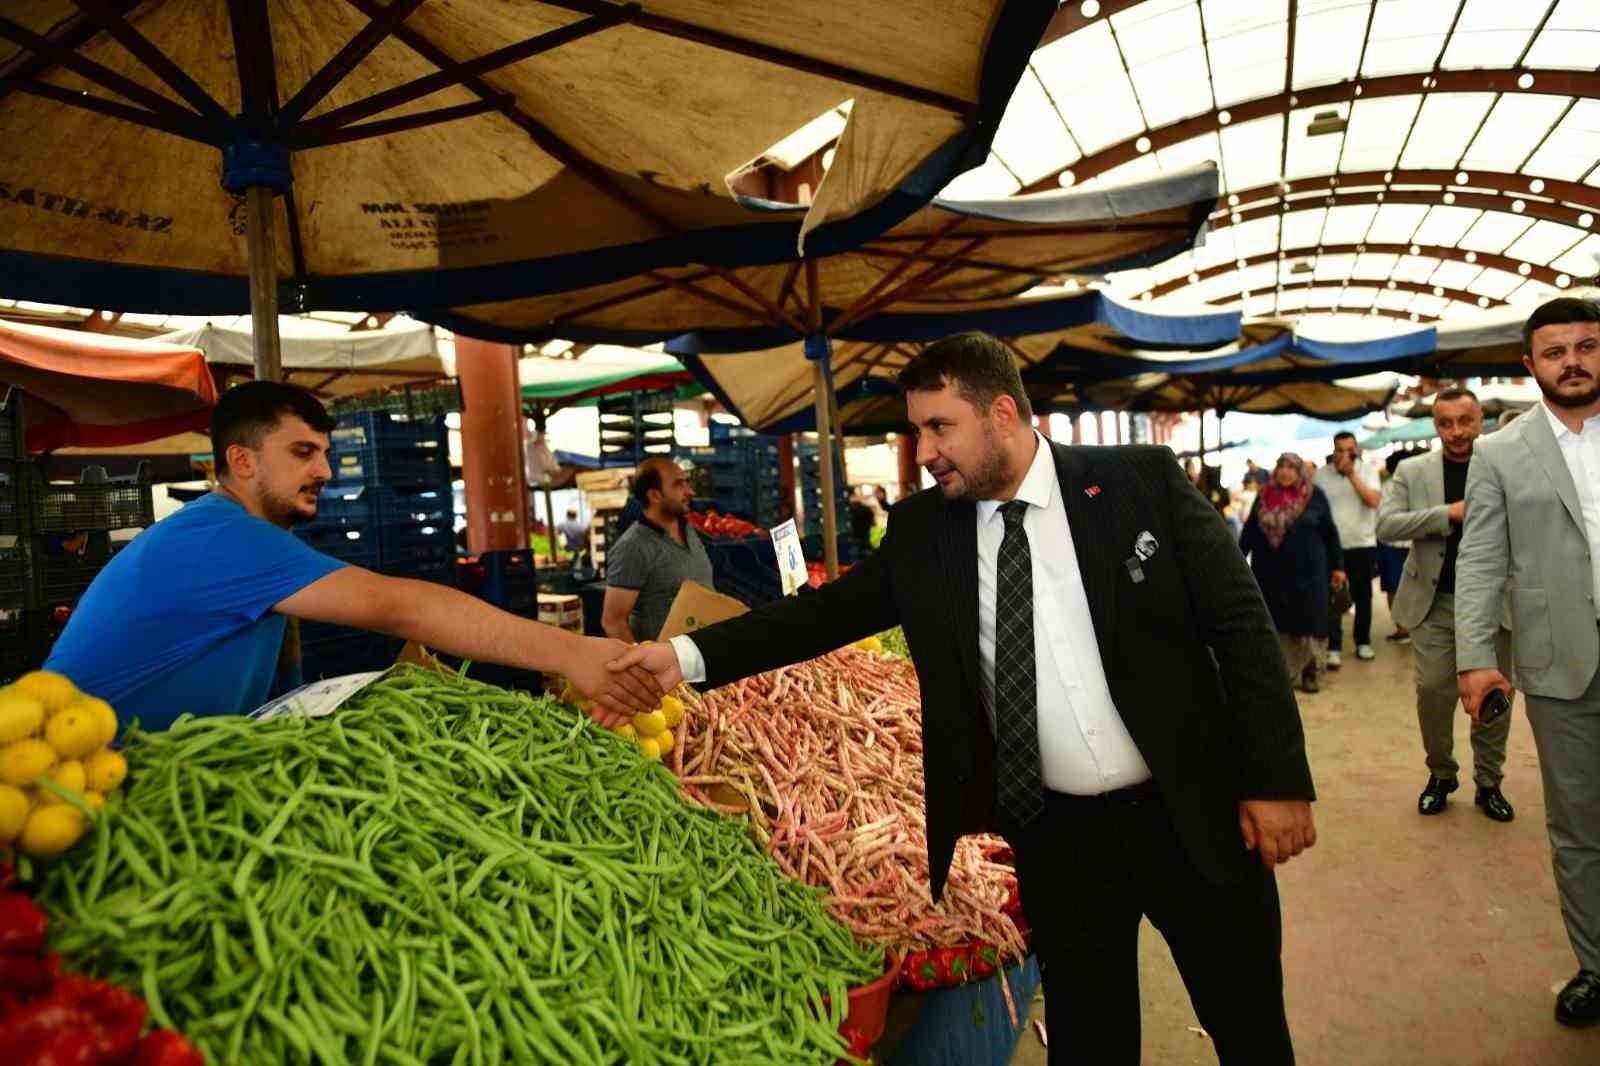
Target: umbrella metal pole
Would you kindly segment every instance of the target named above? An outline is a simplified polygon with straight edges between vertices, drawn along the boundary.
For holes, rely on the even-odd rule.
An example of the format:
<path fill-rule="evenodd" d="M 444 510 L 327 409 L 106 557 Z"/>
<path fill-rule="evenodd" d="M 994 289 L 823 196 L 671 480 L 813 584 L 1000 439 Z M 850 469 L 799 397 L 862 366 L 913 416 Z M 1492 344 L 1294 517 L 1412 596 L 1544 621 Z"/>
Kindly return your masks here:
<path fill-rule="evenodd" d="M 269 186 L 253 185 L 246 190 L 248 259 L 255 378 L 262 381 L 282 380 L 281 352 L 278 324 L 277 274 L 273 224 L 274 192 Z"/>
<path fill-rule="evenodd" d="M 547 480 L 543 486 L 543 490 L 549 523 L 548 533 L 552 563 L 559 564 L 561 559 L 559 537 L 557 531 L 552 491 Z"/>
<path fill-rule="evenodd" d="M 813 362 L 816 422 L 819 447 L 819 475 L 823 524 L 823 546 L 825 570 L 829 581 L 838 576 L 837 516 L 834 482 L 831 405 L 832 398 L 828 370 L 825 360 L 819 359 Z"/>

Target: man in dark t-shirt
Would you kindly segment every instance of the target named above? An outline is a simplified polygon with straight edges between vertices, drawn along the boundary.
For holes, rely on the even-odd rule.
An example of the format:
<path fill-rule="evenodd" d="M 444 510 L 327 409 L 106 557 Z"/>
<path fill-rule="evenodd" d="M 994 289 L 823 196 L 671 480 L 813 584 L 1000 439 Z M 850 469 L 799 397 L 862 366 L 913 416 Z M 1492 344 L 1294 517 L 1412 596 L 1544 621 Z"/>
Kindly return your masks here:
<path fill-rule="evenodd" d="M 1436 815 L 1445 810 L 1449 795 L 1457 789 L 1457 764 L 1453 754 L 1455 714 L 1458 699 L 1454 601 L 1456 564 L 1465 516 L 1465 487 L 1475 441 L 1481 432 L 1481 409 L 1475 395 L 1464 389 L 1450 389 L 1435 396 L 1433 417 L 1442 449 L 1400 462 L 1386 487 L 1378 510 L 1377 531 L 1380 540 L 1413 542 L 1393 605 L 1394 620 L 1411 631 L 1419 721 L 1430 777 L 1418 801 L 1419 814 Z M 1515 812 L 1500 789 L 1511 717 L 1508 713 L 1488 725 L 1474 721 L 1471 730 L 1476 805 L 1492 820 L 1512 821 Z M 1510 670 L 1510 634 L 1502 629 L 1498 646 L 1502 672 Z"/>

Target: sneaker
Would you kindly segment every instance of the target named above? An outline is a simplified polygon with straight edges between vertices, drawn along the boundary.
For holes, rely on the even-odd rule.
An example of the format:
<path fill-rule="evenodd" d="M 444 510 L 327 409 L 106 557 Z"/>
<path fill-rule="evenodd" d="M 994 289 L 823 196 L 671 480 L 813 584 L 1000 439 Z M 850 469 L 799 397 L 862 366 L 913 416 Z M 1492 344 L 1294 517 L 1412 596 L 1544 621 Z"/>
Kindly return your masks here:
<path fill-rule="evenodd" d="M 1410 645 L 1413 641 L 1408 631 L 1398 630 L 1385 638 L 1390 643 L 1400 645 Z"/>
<path fill-rule="evenodd" d="M 1359 660 L 1364 661 L 1371 661 L 1375 659 L 1375 652 L 1373 648 L 1370 644 L 1359 644 L 1356 649 L 1356 655 Z"/>
<path fill-rule="evenodd" d="M 1326 665 L 1328 670 L 1337 670 L 1341 668 L 1342 662 L 1342 656 L 1340 651 L 1329 651 L 1327 654 Z"/>

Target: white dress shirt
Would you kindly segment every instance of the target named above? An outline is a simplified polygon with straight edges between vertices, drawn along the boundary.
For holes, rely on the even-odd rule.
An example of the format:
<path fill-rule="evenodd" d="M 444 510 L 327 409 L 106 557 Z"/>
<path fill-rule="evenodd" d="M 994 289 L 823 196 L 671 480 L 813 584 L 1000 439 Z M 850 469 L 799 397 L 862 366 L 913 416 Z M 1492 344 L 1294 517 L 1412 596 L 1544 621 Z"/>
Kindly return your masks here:
<path fill-rule="evenodd" d="M 1084 795 L 1103 793 L 1149 781 L 1151 773 L 1115 707 L 1108 686 L 1050 445 L 1037 434 L 1035 456 L 1015 496 L 1029 505 L 1022 524 L 1029 541 L 1032 565 L 1038 732 L 1043 785 L 1054 791 Z M 998 553 L 1004 536 L 1004 517 L 998 512 L 1003 501 L 985 500 L 977 504 L 979 659 L 983 679 L 980 690 L 986 712 L 993 723 Z"/>
<path fill-rule="evenodd" d="M 1036 433 L 1036 454 L 1015 497 L 1029 504 L 1024 520 L 1032 557 L 1038 729 L 1042 783 L 1051 790 L 1082 795 L 1098 794 L 1143 783 L 1153 776 L 1112 701 L 1049 443 Z M 992 725 L 993 707 L 998 552 L 1004 536 L 1004 521 L 998 510 L 1002 501 L 986 500 L 977 503 L 979 657 L 982 676 L 980 695 Z M 680 636 L 671 640 L 686 682 L 705 680 L 703 657 L 689 636 Z"/>
<path fill-rule="evenodd" d="M 1595 601 L 1600 606 L 1600 415 L 1590 417 L 1582 424 L 1580 433 L 1574 433 L 1558 418 L 1545 402 L 1540 402 L 1540 406 L 1549 422 L 1578 494 L 1586 537 L 1589 543 Z"/>

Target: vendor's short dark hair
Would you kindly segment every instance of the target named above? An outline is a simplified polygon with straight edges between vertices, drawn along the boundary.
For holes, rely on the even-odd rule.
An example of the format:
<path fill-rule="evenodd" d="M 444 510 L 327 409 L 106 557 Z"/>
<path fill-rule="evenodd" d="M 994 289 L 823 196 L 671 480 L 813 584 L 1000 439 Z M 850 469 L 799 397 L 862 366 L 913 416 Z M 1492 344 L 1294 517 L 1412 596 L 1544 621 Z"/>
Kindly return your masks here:
<path fill-rule="evenodd" d="M 1022 419 L 1032 419 L 1033 412 L 1012 353 L 999 341 L 986 333 L 971 331 L 952 335 L 930 345 L 910 361 L 897 377 L 902 394 L 914 391 L 938 391 L 953 382 L 962 398 L 984 413 L 993 401 L 1001 395 L 1011 395 Z"/>
<path fill-rule="evenodd" d="M 632 493 L 640 504 L 648 506 L 648 495 L 650 491 L 664 491 L 663 471 L 673 465 L 673 460 L 658 456 L 645 459 L 638 467 L 632 483 Z"/>
<path fill-rule="evenodd" d="M 1538 329 L 1550 325 L 1581 323 L 1594 323 L 1600 326 L 1600 308 L 1594 301 L 1575 297 L 1559 297 L 1543 304 L 1534 310 L 1525 323 L 1522 331 L 1523 351 L 1532 356 L 1532 336 Z"/>
<path fill-rule="evenodd" d="M 1348 439 L 1354 442 L 1357 441 L 1356 435 L 1350 431 L 1340 431 L 1334 435 L 1333 440 L 1336 446 L 1342 440 Z"/>
<path fill-rule="evenodd" d="M 1450 387 L 1436 394 L 1434 398 L 1435 405 L 1441 402 L 1452 402 L 1463 399 L 1470 399 L 1481 406 L 1478 396 L 1472 391 L 1464 387 Z"/>
<path fill-rule="evenodd" d="M 331 433 L 336 424 L 321 402 L 309 392 L 296 386 L 279 382 L 253 381 L 240 384 L 223 392 L 213 412 L 211 423 L 211 436 L 216 473 L 219 478 L 229 473 L 226 455 L 228 448 L 236 444 L 257 450 L 266 435 L 274 430 L 285 415 L 298 417 L 318 433 Z"/>

